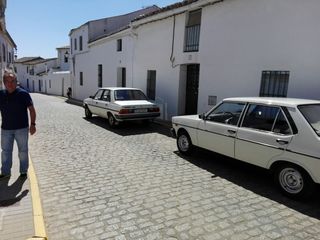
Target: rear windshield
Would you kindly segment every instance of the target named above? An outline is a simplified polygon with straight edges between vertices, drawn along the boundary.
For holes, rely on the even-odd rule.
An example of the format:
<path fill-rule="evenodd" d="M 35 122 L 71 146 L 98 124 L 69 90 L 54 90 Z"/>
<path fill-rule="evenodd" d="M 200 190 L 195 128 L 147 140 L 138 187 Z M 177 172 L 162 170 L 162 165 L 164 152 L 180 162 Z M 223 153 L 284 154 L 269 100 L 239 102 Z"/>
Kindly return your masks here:
<path fill-rule="evenodd" d="M 136 100 L 147 100 L 147 98 L 143 92 L 139 90 L 131 90 L 125 89 L 127 90 L 115 90 L 115 100 L 119 101 Z"/>
<path fill-rule="evenodd" d="M 320 135 L 320 104 L 314 104 L 312 105 L 306 105 L 298 106 L 298 108 L 309 123 L 318 135 L 319 137 Z"/>

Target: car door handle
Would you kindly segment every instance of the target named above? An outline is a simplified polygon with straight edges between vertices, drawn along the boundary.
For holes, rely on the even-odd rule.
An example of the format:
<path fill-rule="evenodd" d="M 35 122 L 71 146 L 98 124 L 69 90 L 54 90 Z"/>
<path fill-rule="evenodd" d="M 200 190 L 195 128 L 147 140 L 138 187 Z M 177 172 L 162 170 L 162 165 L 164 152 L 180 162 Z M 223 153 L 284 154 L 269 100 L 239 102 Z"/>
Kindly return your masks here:
<path fill-rule="evenodd" d="M 237 131 L 229 129 L 228 131 L 227 129 L 228 133 L 233 134 L 237 133 L 235 132 Z"/>
<path fill-rule="evenodd" d="M 279 139 L 278 139 L 275 141 L 281 145 L 285 145 L 289 143 L 290 142 L 285 140 Z"/>

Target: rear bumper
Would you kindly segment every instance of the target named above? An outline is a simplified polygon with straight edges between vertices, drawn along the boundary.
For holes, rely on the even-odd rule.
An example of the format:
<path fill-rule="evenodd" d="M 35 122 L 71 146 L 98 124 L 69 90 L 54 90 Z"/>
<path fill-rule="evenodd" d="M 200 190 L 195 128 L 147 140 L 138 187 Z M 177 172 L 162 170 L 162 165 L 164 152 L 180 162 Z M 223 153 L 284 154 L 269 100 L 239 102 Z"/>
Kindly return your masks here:
<path fill-rule="evenodd" d="M 143 114 L 129 114 L 119 115 L 115 115 L 115 118 L 119 121 L 128 121 L 137 120 L 152 119 L 156 118 L 160 116 L 160 113 L 147 113 Z"/>

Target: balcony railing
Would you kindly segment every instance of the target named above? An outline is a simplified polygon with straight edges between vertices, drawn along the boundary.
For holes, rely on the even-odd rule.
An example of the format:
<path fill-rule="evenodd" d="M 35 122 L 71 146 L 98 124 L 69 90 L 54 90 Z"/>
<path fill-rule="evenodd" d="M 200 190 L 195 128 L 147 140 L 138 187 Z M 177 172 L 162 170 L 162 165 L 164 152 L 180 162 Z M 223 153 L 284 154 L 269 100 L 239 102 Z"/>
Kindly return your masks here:
<path fill-rule="evenodd" d="M 185 46 L 184 51 L 187 52 L 194 52 L 199 50 L 200 29 L 200 23 L 199 25 L 187 26 L 185 31 Z"/>

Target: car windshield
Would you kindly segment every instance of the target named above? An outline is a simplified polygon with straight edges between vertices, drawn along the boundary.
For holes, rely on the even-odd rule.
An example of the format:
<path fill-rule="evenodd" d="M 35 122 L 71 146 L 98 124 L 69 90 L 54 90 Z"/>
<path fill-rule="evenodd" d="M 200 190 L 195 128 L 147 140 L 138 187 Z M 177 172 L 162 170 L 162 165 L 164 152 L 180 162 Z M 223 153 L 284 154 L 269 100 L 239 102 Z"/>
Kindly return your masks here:
<path fill-rule="evenodd" d="M 309 123 L 318 135 L 319 137 L 320 135 L 320 104 L 314 104 L 312 105 L 306 105 L 298 106 L 298 108 Z"/>
<path fill-rule="evenodd" d="M 130 89 L 126 89 L 122 90 L 115 90 L 115 100 L 119 101 L 136 100 L 147 100 L 147 98 L 144 93 L 140 90 Z"/>

